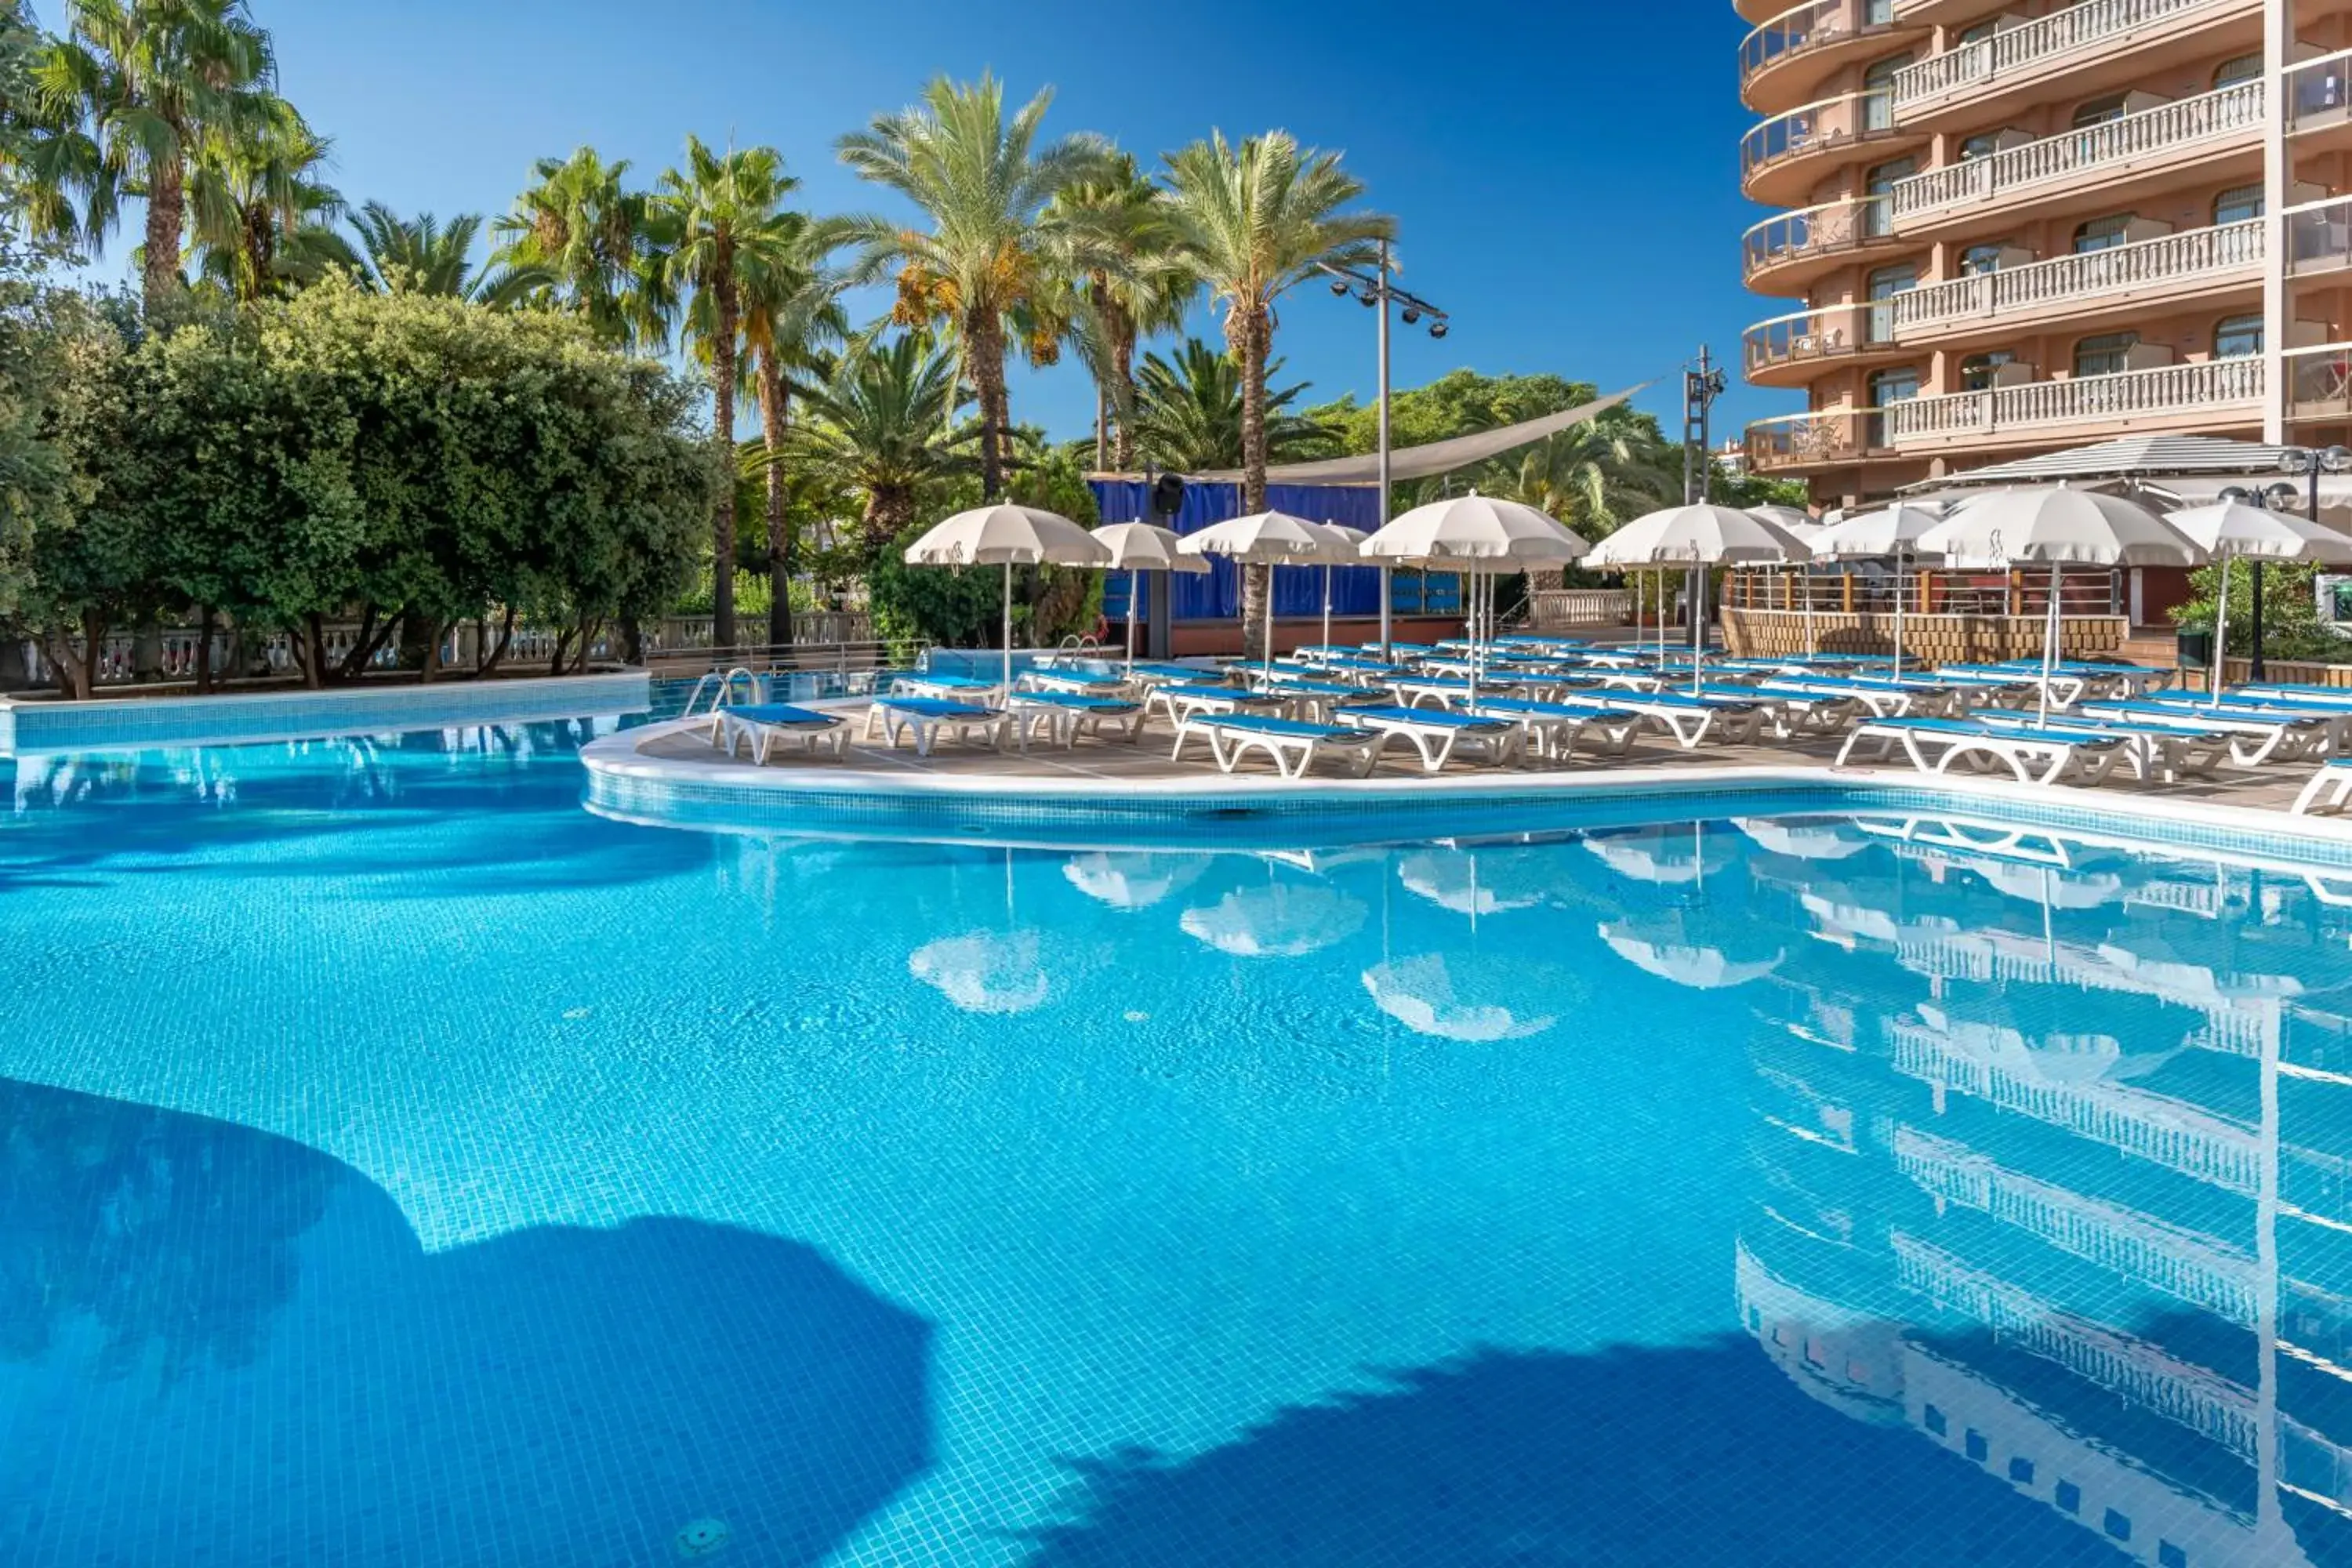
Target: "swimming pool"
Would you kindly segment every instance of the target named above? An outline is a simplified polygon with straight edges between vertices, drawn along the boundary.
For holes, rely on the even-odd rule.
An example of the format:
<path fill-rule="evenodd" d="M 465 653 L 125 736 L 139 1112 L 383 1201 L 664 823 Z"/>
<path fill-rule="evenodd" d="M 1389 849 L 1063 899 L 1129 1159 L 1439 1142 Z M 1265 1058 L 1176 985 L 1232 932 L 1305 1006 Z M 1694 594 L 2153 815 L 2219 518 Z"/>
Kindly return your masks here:
<path fill-rule="evenodd" d="M 1548 832 L 1529 841 L 1187 852 L 808 842 L 632 826 L 582 811 L 577 726 L 0 764 L 0 1557 L 13 1563 L 804 1563 L 808 1564 L 2352 1563 L 2352 910 L 2292 872 L 1923 818 L 1774 817 Z"/>

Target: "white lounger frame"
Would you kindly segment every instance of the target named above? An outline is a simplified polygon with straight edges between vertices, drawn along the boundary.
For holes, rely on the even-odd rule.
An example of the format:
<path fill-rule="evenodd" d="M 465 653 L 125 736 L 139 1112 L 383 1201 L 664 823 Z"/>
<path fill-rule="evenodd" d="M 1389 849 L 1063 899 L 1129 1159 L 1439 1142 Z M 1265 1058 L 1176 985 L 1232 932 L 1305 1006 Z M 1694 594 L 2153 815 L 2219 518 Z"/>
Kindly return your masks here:
<path fill-rule="evenodd" d="M 1301 780 L 1316 761 L 1326 756 L 1345 759 L 1351 777 L 1366 777 L 1376 763 L 1385 736 L 1366 731 L 1360 740 L 1339 736 L 1307 736 L 1277 734 L 1220 723 L 1218 715 L 1195 715 L 1183 720 L 1178 724 L 1171 760 L 1181 759 L 1187 741 L 1196 734 L 1206 740 L 1219 770 L 1231 774 L 1244 756 L 1255 751 L 1266 756 L 1285 780 Z"/>

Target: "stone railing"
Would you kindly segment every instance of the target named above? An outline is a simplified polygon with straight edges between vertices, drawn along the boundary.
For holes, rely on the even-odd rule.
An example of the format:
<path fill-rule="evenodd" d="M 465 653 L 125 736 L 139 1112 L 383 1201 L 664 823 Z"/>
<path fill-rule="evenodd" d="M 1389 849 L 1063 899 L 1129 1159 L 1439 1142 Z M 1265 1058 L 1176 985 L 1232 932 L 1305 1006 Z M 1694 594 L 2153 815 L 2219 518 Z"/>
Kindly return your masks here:
<path fill-rule="evenodd" d="M 2258 80 L 2242 83 L 1922 173 L 1895 183 L 1891 191 L 1893 215 L 1896 223 L 1969 201 L 1983 200 L 2144 158 L 2170 154 L 2202 142 L 2260 132 L 2263 119 L 2264 85 Z"/>
<path fill-rule="evenodd" d="M 2260 219 L 2187 232 L 1921 286 L 1892 297 L 1884 304 L 1896 332 L 2088 300 L 2104 295 L 2155 288 L 2259 266 L 2265 249 L 2264 225 Z"/>
<path fill-rule="evenodd" d="M 1631 625 L 1633 612 L 1632 593 L 1618 589 L 1538 589 L 1529 592 L 1528 627 L 1535 631 L 1549 631 L 1573 627 L 1612 627 Z"/>
<path fill-rule="evenodd" d="M 1965 434 L 1986 434 L 2014 428 L 2212 410 L 2215 406 L 2259 402 L 2263 395 L 2263 366 L 2260 357 L 2248 356 L 1993 388 L 1979 392 L 1916 398 L 1889 405 L 1882 410 L 1886 443 L 1895 446 Z"/>
<path fill-rule="evenodd" d="M 2093 48 L 2163 18 L 2215 4 L 2217 0 L 2084 0 L 2021 26 L 2001 28 L 1982 38 L 1929 57 L 1895 73 L 1891 87 L 1898 109 L 1960 89 L 1989 83 L 2001 75 L 2033 67 L 2078 49 Z"/>

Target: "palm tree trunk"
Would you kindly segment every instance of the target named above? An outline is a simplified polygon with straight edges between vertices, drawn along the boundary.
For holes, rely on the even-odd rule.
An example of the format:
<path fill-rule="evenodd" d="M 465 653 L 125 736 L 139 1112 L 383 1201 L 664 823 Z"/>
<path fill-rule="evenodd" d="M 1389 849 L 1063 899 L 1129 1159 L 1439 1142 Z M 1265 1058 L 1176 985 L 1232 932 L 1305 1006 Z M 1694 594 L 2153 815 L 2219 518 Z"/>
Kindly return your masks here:
<path fill-rule="evenodd" d="M 176 151 L 173 155 L 158 161 L 152 171 L 146 219 L 143 271 L 143 307 L 151 311 L 179 289 L 184 195 L 184 173 Z"/>
<path fill-rule="evenodd" d="M 771 602 L 767 641 L 772 647 L 784 647 L 793 642 L 789 588 L 793 563 L 787 513 L 784 477 L 781 458 L 786 430 L 787 392 L 772 347 L 763 347 L 759 353 L 758 390 L 764 450 L 768 460 L 765 471 L 765 518 Z"/>
<path fill-rule="evenodd" d="M 1132 409 L 1135 395 L 1131 365 L 1137 341 L 1133 330 L 1122 328 L 1114 332 L 1112 347 L 1113 367 L 1118 385 L 1123 390 L 1126 407 Z M 1124 473 L 1134 470 L 1135 445 L 1130 418 L 1122 416 L 1117 419 L 1114 455 L 1117 471 Z"/>
<path fill-rule="evenodd" d="M 714 440 L 726 479 L 719 490 L 713 519 L 713 644 L 718 649 L 736 647 L 734 593 L 735 551 L 735 489 L 736 459 L 733 436 L 737 356 L 738 303 L 730 270 L 720 267 L 711 283 L 717 304 L 717 322 L 712 342 L 712 381 L 714 395 Z"/>
<path fill-rule="evenodd" d="M 1234 315 L 1243 371 L 1242 442 L 1243 447 L 1242 512 L 1252 515 L 1265 510 L 1266 471 L 1265 384 L 1271 322 L 1264 306 L 1255 306 Z M 1243 567 L 1244 657 L 1252 660 L 1268 658 L 1266 616 L 1271 568 L 1255 564 Z"/>
<path fill-rule="evenodd" d="M 983 498 L 993 501 L 1003 493 L 1005 467 L 1003 439 L 1010 420 L 1004 369 L 1005 351 L 1002 324 L 992 310 L 974 310 L 967 315 L 966 330 L 971 372 L 981 405 L 981 453 Z"/>

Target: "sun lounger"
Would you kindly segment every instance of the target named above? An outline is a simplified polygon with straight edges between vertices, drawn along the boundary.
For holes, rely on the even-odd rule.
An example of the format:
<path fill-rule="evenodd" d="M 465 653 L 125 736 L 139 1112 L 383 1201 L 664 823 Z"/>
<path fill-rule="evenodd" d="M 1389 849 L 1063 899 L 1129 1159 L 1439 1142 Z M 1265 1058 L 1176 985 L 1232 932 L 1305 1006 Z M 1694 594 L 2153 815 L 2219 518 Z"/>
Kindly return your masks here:
<path fill-rule="evenodd" d="M 2272 761 L 2323 760 L 2333 752 L 2340 721 L 2326 715 L 2231 703 L 2189 706 L 2145 701 L 2092 702 L 2084 703 L 2079 712 L 2086 718 L 2120 720 L 2143 725 L 2162 726 L 2228 737 L 2232 762 L 2248 768 Z"/>
<path fill-rule="evenodd" d="M 1470 680 L 1459 677 L 1415 675 L 1391 679 L 1384 684 L 1401 705 L 1410 708 L 1454 709 L 1467 702 L 1474 689 Z M 1540 700 L 1559 691 L 1565 683 L 1559 679 L 1489 670 L 1476 682 L 1476 689 Z"/>
<path fill-rule="evenodd" d="M 1874 761 L 1885 761 L 1899 750 L 1919 772 L 1935 774 L 2006 765 L 2021 784 L 2100 783 L 2119 764 L 2137 761 L 2131 737 L 2118 731 L 2062 726 L 2046 729 L 1990 725 L 1972 719 L 1897 718 L 1870 721 L 1856 726 L 1839 752 L 1835 765 L 1847 766 L 1864 747 L 1875 745 Z"/>
<path fill-rule="evenodd" d="M 840 716 L 782 704 L 749 704 L 719 707 L 714 713 L 710 738 L 714 745 L 722 743 L 730 759 L 737 754 L 739 744 L 749 743 L 756 765 L 765 766 L 772 747 L 786 742 L 812 753 L 826 752 L 837 759 L 845 754 L 850 728 Z"/>
<path fill-rule="evenodd" d="M 2039 668 L 2029 670 L 2003 666 L 1941 666 L 1929 673 L 1938 682 L 1972 690 L 1978 699 L 1989 699 L 2012 707 L 2038 703 L 2042 682 Z M 2049 684 L 2049 700 L 2053 706 L 2064 708 L 2082 698 L 2085 683 L 2081 678 L 2060 673 L 2053 677 Z"/>
<path fill-rule="evenodd" d="M 1181 725 L 1196 715 L 1250 712 L 1271 713 L 1282 707 L 1282 699 L 1269 694 L 1252 692 L 1237 687 L 1203 683 L 1172 683 L 1156 687 L 1146 700 L 1146 712 L 1164 711 L 1172 724 Z"/>
<path fill-rule="evenodd" d="M 1121 677 L 1072 669 L 1032 668 L 1016 679 L 1016 689 L 1077 694 L 1108 698 L 1115 697 L 1126 690 L 1128 683 Z"/>
<path fill-rule="evenodd" d="M 2200 726 L 2142 722 L 2124 716 L 2095 716 L 2075 711 L 2043 722 L 2032 713 L 2011 710 L 1976 710 L 1968 717 L 2011 733 L 2028 730 L 2067 729 L 2087 733 L 2111 733 L 2123 737 L 2128 745 L 2135 775 L 2143 782 L 2175 781 L 2188 776 L 2209 777 L 2232 760 L 2231 735 Z"/>
<path fill-rule="evenodd" d="M 1774 677 L 1759 682 L 1757 689 L 1762 692 L 1842 696 L 1853 700 L 1874 718 L 1949 715 L 1958 706 L 1953 689 L 1905 681 L 1866 679 L 1807 674 Z"/>
<path fill-rule="evenodd" d="M 905 733 L 914 733 L 918 756 L 929 756 L 941 732 L 963 742 L 977 739 L 991 747 L 1000 747 L 1013 715 L 1007 710 L 934 698 L 900 696 L 893 694 L 877 699 L 868 709 L 864 738 L 871 741 L 879 733 L 894 750 Z M 1022 724 L 1021 733 L 1024 748 L 1029 726 Z"/>
<path fill-rule="evenodd" d="M 1199 713 L 1179 722 L 1171 760 L 1181 757 L 1188 741 L 1197 734 L 1207 742 L 1218 769 L 1230 774 L 1244 757 L 1253 752 L 1265 755 L 1285 779 L 1300 779 L 1317 761 L 1331 758 L 1344 762 L 1351 776 L 1361 777 L 1371 772 L 1385 737 L 1359 729 L 1313 724 L 1262 713 Z"/>
<path fill-rule="evenodd" d="M 1015 692 L 1008 704 L 1016 710 L 1044 711 L 1051 738 L 1056 745 L 1070 747 L 1080 735 L 1090 733 L 1099 739 L 1117 739 L 1130 742 L 1139 740 L 1147 717 L 1143 705 L 1132 700 L 1087 693 L 1047 690 Z"/>
<path fill-rule="evenodd" d="M 1481 716 L 1504 720 L 1520 725 L 1540 757 L 1567 758 L 1580 742 L 1603 756 L 1624 756 L 1649 726 L 1649 721 L 1637 712 L 1604 708 L 1598 709 L 1513 699 L 1482 699 L 1475 711 Z"/>
<path fill-rule="evenodd" d="M 2343 810 L 2347 798 L 2352 798 L 2352 758 L 2336 758 L 2323 764 L 2303 788 L 2291 809 L 2296 815 L 2332 814 Z"/>
<path fill-rule="evenodd" d="M 1591 711 L 1631 712 L 1639 715 L 1658 731 L 1672 737 L 1679 748 L 1689 750 L 1717 733 L 1734 740 L 1757 741 L 1769 710 L 1755 702 L 1703 700 L 1681 693 L 1609 690 L 1598 693 L 1563 692 L 1550 700 L 1558 705 Z"/>
<path fill-rule="evenodd" d="M 1287 717 L 1316 723 L 1328 723 L 1333 711 L 1344 704 L 1367 701 L 1375 695 L 1363 688 L 1337 682 L 1285 678 L 1259 686 L 1260 693 L 1281 700 Z"/>
<path fill-rule="evenodd" d="M 1526 736 L 1519 725 L 1501 719 L 1402 706 L 1348 708 L 1336 716 L 1341 723 L 1378 732 L 1384 740 L 1401 739 L 1413 747 L 1425 772 L 1438 773 L 1460 752 L 1496 764 L 1506 764 L 1517 759 Z"/>
<path fill-rule="evenodd" d="M 2155 667 L 2101 660 L 2060 660 L 2053 672 L 2083 682 L 2085 698 L 2125 700 L 2166 684 L 2174 672 Z M 2042 667 L 2039 659 L 2000 660 L 1992 668 L 2012 670 L 2038 679 Z"/>
<path fill-rule="evenodd" d="M 1827 736 L 1840 733 L 1865 710 L 1864 705 L 1849 693 L 1711 685 L 1699 692 L 1700 700 L 1739 706 L 1753 704 L 1762 708 L 1774 734 L 1782 739 L 1805 734 Z"/>

